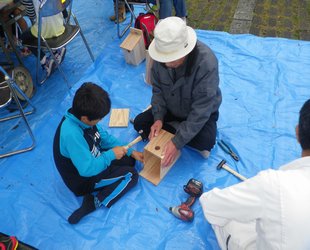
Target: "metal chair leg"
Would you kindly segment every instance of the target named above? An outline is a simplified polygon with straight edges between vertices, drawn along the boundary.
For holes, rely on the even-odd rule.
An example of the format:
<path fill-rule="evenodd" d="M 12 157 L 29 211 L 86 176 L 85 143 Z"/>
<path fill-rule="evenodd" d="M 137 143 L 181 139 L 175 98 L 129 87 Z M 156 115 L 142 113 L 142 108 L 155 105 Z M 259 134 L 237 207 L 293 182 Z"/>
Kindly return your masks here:
<path fill-rule="evenodd" d="M 45 45 L 47 48 L 54 61 L 56 65 L 56 69 L 57 67 L 58 69 L 61 73 L 69 89 L 71 89 L 71 87 L 69 81 L 68 81 L 66 76 L 60 65 L 60 63 L 59 65 L 54 54 L 52 50 L 49 46 L 47 42 L 46 42 L 44 38 L 41 39 L 45 42 Z"/>
<path fill-rule="evenodd" d="M 90 48 L 85 37 L 79 24 L 77 19 L 73 13 L 71 11 L 71 14 L 77 26 L 80 27 L 80 33 L 85 45 L 92 60 L 94 62 L 95 60 L 91 50 L 90 49 Z"/>

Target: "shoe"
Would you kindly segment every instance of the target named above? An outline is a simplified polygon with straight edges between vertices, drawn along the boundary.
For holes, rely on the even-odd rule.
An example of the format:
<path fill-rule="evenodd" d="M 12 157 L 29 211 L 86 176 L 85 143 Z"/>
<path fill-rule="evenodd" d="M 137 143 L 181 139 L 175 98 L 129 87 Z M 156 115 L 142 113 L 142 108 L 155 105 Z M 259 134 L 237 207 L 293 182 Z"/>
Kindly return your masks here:
<path fill-rule="evenodd" d="M 0 238 L 0 249 L 16 250 L 18 246 L 18 240 L 13 236 L 9 236 L 1 235 Z"/>
<path fill-rule="evenodd" d="M 47 58 L 46 55 L 41 61 L 41 65 L 43 69 L 44 71 L 45 69 L 46 74 L 46 78 L 48 78 L 54 70 L 55 68 L 55 63 L 54 59 L 50 58 Z M 43 60 L 43 64 L 42 62 Z"/>
<path fill-rule="evenodd" d="M 201 150 L 197 151 L 200 153 L 203 158 L 208 159 L 209 155 L 210 155 L 210 151 L 206 150 L 202 150 L 200 151 Z"/>
<path fill-rule="evenodd" d="M 66 49 L 67 48 L 63 47 L 62 48 L 57 50 L 54 52 L 53 53 L 56 59 L 57 64 L 60 65 L 63 61 L 66 53 Z"/>
<path fill-rule="evenodd" d="M 124 2 L 123 4 L 120 3 L 118 8 L 118 12 L 119 22 L 120 23 L 124 22 L 126 18 L 126 13 L 125 6 Z M 116 14 L 113 15 L 109 17 L 110 21 L 115 21 L 113 22 L 117 23 L 116 16 Z M 114 4 L 114 12 L 116 12 L 116 7 Z"/>
<path fill-rule="evenodd" d="M 23 47 L 23 49 L 22 47 L 20 51 L 22 56 L 22 57 L 26 57 L 30 55 L 31 53 L 31 52 L 28 47 Z"/>

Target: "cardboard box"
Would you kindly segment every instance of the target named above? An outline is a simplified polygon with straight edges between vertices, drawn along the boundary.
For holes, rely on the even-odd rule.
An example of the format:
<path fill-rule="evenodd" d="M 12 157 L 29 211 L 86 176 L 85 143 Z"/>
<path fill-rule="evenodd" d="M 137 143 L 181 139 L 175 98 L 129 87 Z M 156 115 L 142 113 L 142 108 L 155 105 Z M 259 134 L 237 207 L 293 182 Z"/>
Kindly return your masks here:
<path fill-rule="evenodd" d="M 120 46 L 123 50 L 124 55 L 125 59 L 128 64 L 137 65 L 141 63 L 145 58 L 146 57 L 146 53 L 144 41 L 143 34 L 142 30 L 134 28 L 130 28 L 130 32 L 123 42 L 122 42 Z"/>

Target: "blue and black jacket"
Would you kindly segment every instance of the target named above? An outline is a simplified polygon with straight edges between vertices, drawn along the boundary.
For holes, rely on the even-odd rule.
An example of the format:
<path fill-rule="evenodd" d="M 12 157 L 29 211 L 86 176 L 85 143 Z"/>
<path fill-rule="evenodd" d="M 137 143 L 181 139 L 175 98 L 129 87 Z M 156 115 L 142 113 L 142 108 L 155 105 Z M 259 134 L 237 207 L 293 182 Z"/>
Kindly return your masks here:
<path fill-rule="evenodd" d="M 95 184 L 98 180 L 98 176 L 100 173 L 108 168 L 112 161 L 116 159 L 112 148 L 116 146 L 120 146 L 124 145 L 113 136 L 109 134 L 97 125 L 92 127 L 85 124 L 77 118 L 68 110 L 58 127 L 54 138 L 53 151 L 55 164 L 62 178 L 69 189 L 78 196 L 80 195 L 84 195 L 93 191 Z M 128 149 L 127 155 L 130 156 L 133 150 L 132 149 Z"/>

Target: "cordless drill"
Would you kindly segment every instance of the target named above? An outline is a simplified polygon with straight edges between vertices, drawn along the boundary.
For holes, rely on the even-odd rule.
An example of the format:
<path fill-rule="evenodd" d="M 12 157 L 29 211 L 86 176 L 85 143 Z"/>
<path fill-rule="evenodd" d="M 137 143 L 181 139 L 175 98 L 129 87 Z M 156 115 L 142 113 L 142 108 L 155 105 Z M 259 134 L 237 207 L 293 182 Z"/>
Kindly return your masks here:
<path fill-rule="evenodd" d="M 194 217 L 194 211 L 192 211 L 190 207 L 194 204 L 195 200 L 202 194 L 203 190 L 203 184 L 199 181 L 193 178 L 191 178 L 186 185 L 183 186 L 184 191 L 190 195 L 187 200 L 180 205 L 175 207 L 170 207 L 169 209 L 174 216 L 184 221 L 192 221 Z"/>

